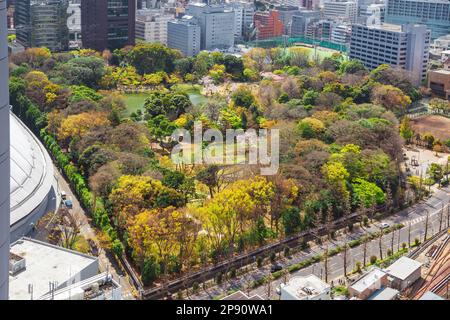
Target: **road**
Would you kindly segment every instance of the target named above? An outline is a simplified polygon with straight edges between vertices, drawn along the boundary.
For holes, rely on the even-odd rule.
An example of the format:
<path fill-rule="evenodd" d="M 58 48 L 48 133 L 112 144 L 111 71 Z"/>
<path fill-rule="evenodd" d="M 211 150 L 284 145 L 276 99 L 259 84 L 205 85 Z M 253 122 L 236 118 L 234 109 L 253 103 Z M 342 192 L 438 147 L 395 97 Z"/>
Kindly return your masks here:
<path fill-rule="evenodd" d="M 80 228 L 80 232 L 83 237 L 87 239 L 91 239 L 96 242 L 97 246 L 99 249 L 99 256 L 98 254 L 100 272 L 104 272 L 108 271 L 116 281 L 120 283 L 122 287 L 122 293 L 123 299 L 128 300 L 134 299 L 133 293 L 133 287 L 130 283 L 127 277 L 116 264 L 114 260 L 107 255 L 105 251 L 100 247 L 95 230 L 91 225 L 91 220 L 81 206 L 77 198 L 73 193 L 64 177 L 60 173 L 59 169 L 55 166 L 55 177 L 58 182 L 59 191 L 64 191 L 67 193 L 67 197 L 73 201 L 73 208 L 70 212 L 74 218 L 81 224 Z"/>
<path fill-rule="evenodd" d="M 396 214 L 386 218 L 381 221 L 392 225 L 402 223 L 406 227 L 394 232 L 394 251 L 398 251 L 402 243 L 408 243 L 408 227 L 411 223 L 411 243 L 417 238 L 423 241 L 425 230 L 425 225 L 427 209 L 429 213 L 427 238 L 439 231 L 440 219 L 440 212 L 444 203 L 444 211 L 442 228 L 448 227 L 447 206 L 450 200 L 450 188 L 440 190 L 436 190 L 432 196 L 425 201 L 417 204 Z M 189 299 L 211 299 L 217 296 L 226 294 L 229 290 L 243 288 L 249 283 L 271 273 L 269 264 L 243 275 L 232 279 L 222 285 L 204 290 L 195 295 L 191 295 Z M 278 261 L 284 268 L 307 259 L 324 252 L 325 247 L 317 245 L 293 255 L 290 259 L 284 258 Z M 328 281 L 335 280 L 343 277 L 344 271 L 344 262 L 342 252 L 328 259 Z M 361 245 L 347 250 L 347 272 L 353 270 L 357 261 L 363 262 L 363 246 Z M 323 261 L 288 275 L 290 277 L 314 274 L 325 279 Z M 329 245 L 329 250 L 348 241 L 359 238 L 365 234 L 364 229 L 358 228 L 350 234 L 339 237 Z M 380 254 L 378 238 L 367 243 L 366 264 L 373 254 L 379 258 Z M 392 233 L 383 236 L 382 244 L 383 258 L 391 247 Z M 268 286 L 267 284 L 250 291 L 250 295 L 258 294 L 267 300 Z M 284 281 L 283 277 L 272 282 L 271 289 L 271 298 L 276 298 L 275 288 Z M 380 231 L 376 224 L 365 229 L 369 232 Z"/>

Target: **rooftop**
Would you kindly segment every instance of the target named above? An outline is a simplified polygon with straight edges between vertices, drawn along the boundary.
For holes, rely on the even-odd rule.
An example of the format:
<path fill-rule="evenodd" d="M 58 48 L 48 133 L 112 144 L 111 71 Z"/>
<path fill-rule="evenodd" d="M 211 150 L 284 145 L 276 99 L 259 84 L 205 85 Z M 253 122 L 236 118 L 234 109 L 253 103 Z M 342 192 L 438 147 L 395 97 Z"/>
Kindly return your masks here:
<path fill-rule="evenodd" d="M 428 291 L 418 300 L 445 300 L 445 299 L 438 295 L 430 291 Z"/>
<path fill-rule="evenodd" d="M 220 300 L 264 300 L 261 296 L 257 295 L 249 296 L 240 290 L 235 292 L 234 293 L 223 298 Z"/>
<path fill-rule="evenodd" d="M 355 290 L 359 292 L 362 292 L 376 283 L 381 278 L 386 274 L 384 271 L 378 268 L 374 267 L 355 282 L 350 286 Z"/>
<path fill-rule="evenodd" d="M 110 274 L 103 273 L 82 281 L 56 291 L 53 294 L 49 293 L 39 299 L 41 300 L 121 300 L 121 286 L 114 280 Z"/>
<path fill-rule="evenodd" d="M 405 280 L 407 278 L 418 269 L 420 269 L 422 265 L 422 263 L 407 257 L 402 257 L 399 259 L 387 268 L 385 270 L 389 275 L 399 279 L 401 280 Z"/>
<path fill-rule="evenodd" d="M 97 263 L 97 258 L 43 242 L 27 238 L 23 238 L 11 244 L 11 253 L 26 259 L 26 265 L 25 269 L 9 277 L 9 298 L 12 300 L 30 300 L 29 285 L 33 285 L 33 297 L 37 298 L 49 292 L 49 282 L 56 282 L 60 285 L 67 281 L 79 272 L 89 266 L 93 263 Z"/>
<path fill-rule="evenodd" d="M 397 296 L 399 293 L 399 291 L 388 287 L 384 287 L 386 288 L 382 288 L 373 293 L 368 299 L 369 300 L 394 300 Z"/>
<path fill-rule="evenodd" d="M 10 189 L 11 209 L 10 225 L 14 224 L 28 215 L 47 197 L 54 181 L 53 172 L 53 165 L 50 157 L 42 144 L 26 126 L 11 112 L 10 117 L 11 147 L 11 170 L 10 177 L 11 185 Z"/>
<path fill-rule="evenodd" d="M 289 282 L 281 288 L 292 296 L 297 297 L 301 299 L 307 297 L 315 296 L 320 294 L 332 288 L 326 283 L 316 276 L 312 274 L 306 276 L 300 276 L 291 278 Z"/>

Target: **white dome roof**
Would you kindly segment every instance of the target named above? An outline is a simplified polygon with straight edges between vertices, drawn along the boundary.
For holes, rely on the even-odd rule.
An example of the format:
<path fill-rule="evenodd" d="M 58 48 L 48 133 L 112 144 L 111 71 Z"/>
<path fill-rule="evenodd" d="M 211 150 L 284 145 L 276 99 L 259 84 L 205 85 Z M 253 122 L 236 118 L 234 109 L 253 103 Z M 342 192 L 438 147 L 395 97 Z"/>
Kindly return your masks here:
<path fill-rule="evenodd" d="M 50 157 L 44 147 L 29 129 L 14 115 L 10 112 L 10 141 L 11 170 L 10 177 L 10 197 L 11 219 L 11 225 L 23 218 L 33 211 L 47 196 L 52 185 L 53 173 L 53 168 Z"/>

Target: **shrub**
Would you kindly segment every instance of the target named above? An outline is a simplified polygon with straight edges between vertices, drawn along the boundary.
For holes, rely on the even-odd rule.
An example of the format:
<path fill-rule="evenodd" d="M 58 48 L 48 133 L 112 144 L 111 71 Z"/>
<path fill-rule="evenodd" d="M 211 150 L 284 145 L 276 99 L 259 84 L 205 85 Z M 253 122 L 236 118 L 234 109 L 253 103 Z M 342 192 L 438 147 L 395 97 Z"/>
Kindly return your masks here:
<path fill-rule="evenodd" d="M 154 280 L 159 276 L 160 272 L 160 267 L 153 257 L 152 257 L 145 259 L 141 275 L 141 279 L 144 285 L 147 286 L 153 283 Z"/>
<path fill-rule="evenodd" d="M 236 276 L 236 268 L 232 267 L 229 272 L 229 277 L 231 278 L 235 278 Z"/>
<path fill-rule="evenodd" d="M 199 286 L 198 282 L 194 282 L 192 286 L 193 291 L 194 293 L 198 292 L 199 288 Z"/>
<path fill-rule="evenodd" d="M 360 261 L 357 261 L 355 264 L 355 268 L 358 273 L 362 272 L 361 271 L 361 265 L 362 265 Z"/>
<path fill-rule="evenodd" d="M 414 242 L 414 246 L 418 246 L 420 243 L 420 239 L 419 238 L 415 238 Z"/>
<path fill-rule="evenodd" d="M 272 251 L 270 254 L 270 260 L 272 263 L 275 262 L 276 258 L 276 256 L 275 252 Z"/>
<path fill-rule="evenodd" d="M 287 246 L 285 246 L 284 249 L 284 256 L 287 257 L 289 256 L 290 252 L 290 248 Z"/>
<path fill-rule="evenodd" d="M 256 260 L 257 266 L 258 268 L 262 266 L 263 260 L 264 259 L 260 256 L 258 256 Z"/>
<path fill-rule="evenodd" d="M 387 252 L 387 256 L 391 256 L 392 254 L 392 250 L 388 249 Z"/>
<path fill-rule="evenodd" d="M 221 284 L 223 280 L 223 276 L 222 272 L 219 272 L 216 277 L 216 283 L 220 285 Z"/>
<path fill-rule="evenodd" d="M 370 258 L 370 262 L 371 264 L 375 264 L 377 260 L 377 257 L 374 255 L 373 254 Z"/>
<path fill-rule="evenodd" d="M 401 244 L 403 251 L 407 246 L 407 245 L 404 241 L 402 244 L 402 246 Z"/>

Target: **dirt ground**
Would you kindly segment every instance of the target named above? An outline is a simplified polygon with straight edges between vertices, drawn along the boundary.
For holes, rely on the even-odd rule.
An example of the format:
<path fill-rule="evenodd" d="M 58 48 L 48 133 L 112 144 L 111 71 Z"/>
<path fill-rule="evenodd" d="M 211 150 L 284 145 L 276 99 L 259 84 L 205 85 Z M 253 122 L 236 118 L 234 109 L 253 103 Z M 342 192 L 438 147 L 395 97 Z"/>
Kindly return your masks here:
<path fill-rule="evenodd" d="M 432 134 L 433 136 L 439 138 L 442 142 L 450 138 L 450 119 L 445 117 L 434 115 L 422 117 L 419 118 L 411 119 L 411 126 L 413 127 L 414 131 L 422 134 L 428 132 Z"/>

